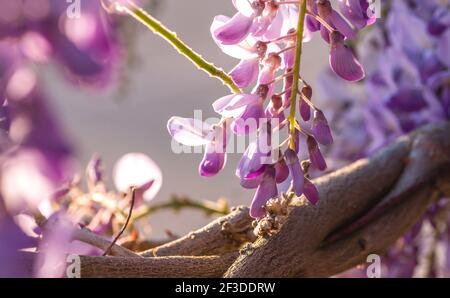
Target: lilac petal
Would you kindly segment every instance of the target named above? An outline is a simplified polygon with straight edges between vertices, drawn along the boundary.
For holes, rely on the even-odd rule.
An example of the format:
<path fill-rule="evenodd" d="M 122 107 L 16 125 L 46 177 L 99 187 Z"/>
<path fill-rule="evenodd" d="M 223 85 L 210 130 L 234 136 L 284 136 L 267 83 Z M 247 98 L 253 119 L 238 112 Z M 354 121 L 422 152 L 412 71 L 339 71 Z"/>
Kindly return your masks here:
<path fill-rule="evenodd" d="M 154 199 L 154 198 L 162 186 L 162 174 L 158 166 L 146 155 L 142 153 L 128 153 L 119 159 L 116 163 L 113 170 L 113 179 L 117 190 L 125 193 L 129 192 L 131 187 L 135 187 L 140 188 L 152 183 L 150 188 L 147 189 L 143 194 L 143 199 L 147 201 Z"/>
<path fill-rule="evenodd" d="M 284 182 L 289 176 L 289 168 L 287 165 L 285 160 L 283 159 L 282 159 L 275 164 L 276 176 L 276 181 L 278 184 Z"/>
<path fill-rule="evenodd" d="M 372 12 L 371 15 L 373 16 L 368 16 L 368 12 L 369 6 L 367 0 L 338 0 L 339 8 L 341 12 L 357 29 L 361 29 L 370 24 L 374 22 L 376 17 Z"/>
<path fill-rule="evenodd" d="M 169 119 L 167 126 L 169 133 L 177 142 L 187 146 L 197 146 L 204 145 L 210 142 L 212 138 L 212 129 L 210 125 L 201 121 L 197 119 L 176 117 L 173 117 Z"/>
<path fill-rule="evenodd" d="M 350 39 L 356 39 L 356 33 L 344 19 L 341 15 L 334 10 L 333 9 L 330 19 L 332 23 L 337 30 L 346 37 Z"/>
<path fill-rule="evenodd" d="M 278 196 L 278 191 L 275 179 L 275 169 L 272 167 L 267 167 L 260 184 L 257 189 L 251 204 L 250 209 L 250 216 L 254 218 L 260 218 L 265 215 L 265 211 L 264 207 L 267 201 Z"/>
<path fill-rule="evenodd" d="M 266 130 L 262 130 L 257 140 L 250 143 L 242 157 L 239 162 L 236 171 L 236 175 L 241 179 L 252 179 L 256 176 L 259 176 L 259 173 L 264 166 L 270 158 L 271 151 L 270 142 L 270 138 L 269 134 Z"/>
<path fill-rule="evenodd" d="M 323 25 L 320 29 L 320 33 L 322 38 L 325 42 L 330 43 L 330 34 L 331 34 L 329 30 L 325 27 Z"/>
<path fill-rule="evenodd" d="M 315 138 L 320 144 L 325 145 L 329 145 L 333 143 L 333 138 L 327 121 L 322 111 L 317 109 L 314 112 L 314 116 L 312 122 L 312 132 Z"/>
<path fill-rule="evenodd" d="M 299 101 L 299 106 L 300 114 L 303 120 L 305 121 L 309 121 L 311 117 L 311 109 L 309 105 L 303 98 L 303 96 L 307 98 L 307 99 L 311 101 L 312 95 L 312 88 L 308 86 L 304 86 L 306 87 L 303 87 L 301 93 L 302 93 L 302 97 Z"/>
<path fill-rule="evenodd" d="M 268 28 L 265 31 L 263 37 L 267 40 L 271 40 L 283 35 L 287 34 L 287 30 L 283 31 L 285 27 L 289 23 L 287 19 L 283 15 L 282 11 L 278 10 L 275 16 L 271 15 L 269 16 L 271 17 L 266 17 L 266 22 L 269 22 Z"/>
<path fill-rule="evenodd" d="M 247 87 L 256 81 L 258 77 L 259 71 L 259 59 L 251 59 L 249 60 L 243 60 L 231 70 L 230 75 L 238 87 L 243 88 Z"/>
<path fill-rule="evenodd" d="M 307 15 L 306 18 L 306 25 L 308 29 L 310 32 L 314 32 L 319 31 L 321 27 L 320 22 L 319 22 L 313 17 L 309 15 Z"/>
<path fill-rule="evenodd" d="M 222 26 L 216 29 L 213 33 L 213 37 L 220 43 L 226 45 L 230 45 L 237 44 L 246 38 L 249 33 L 253 23 L 253 17 L 248 17 L 238 12 L 228 21 Z"/>
<path fill-rule="evenodd" d="M 301 98 L 299 102 L 299 106 L 300 114 L 301 116 L 304 121 L 309 121 L 311 117 L 311 109 L 307 102 Z"/>
<path fill-rule="evenodd" d="M 289 50 L 283 53 L 283 62 L 285 66 L 285 68 L 291 68 L 294 66 L 295 54 L 295 50 L 293 49 L 291 50 Z"/>
<path fill-rule="evenodd" d="M 259 96 L 255 94 L 239 94 L 235 95 L 233 94 L 231 95 L 225 96 L 217 100 L 212 104 L 214 111 L 224 117 L 228 117 L 237 118 L 244 113 L 248 105 L 253 105 L 258 102 Z"/>
<path fill-rule="evenodd" d="M 323 172 L 327 167 L 326 163 L 319 148 L 318 144 L 314 138 L 308 135 L 307 140 L 307 144 L 311 163 L 318 169 Z"/>
<path fill-rule="evenodd" d="M 319 195 L 318 191 L 316 187 L 309 179 L 305 177 L 304 180 L 304 194 L 305 196 L 312 205 L 316 205 L 319 200 Z"/>
<path fill-rule="evenodd" d="M 294 193 L 298 196 L 299 196 L 303 193 L 304 183 L 304 174 L 302 169 L 296 152 L 291 149 L 287 149 L 285 153 L 285 157 L 286 163 L 289 168 L 293 183 Z"/>
<path fill-rule="evenodd" d="M 241 178 L 240 180 L 240 184 L 243 188 L 250 189 L 254 189 L 258 187 L 262 180 L 267 165 L 262 165 L 260 169 L 251 173 L 245 177 Z"/>
<path fill-rule="evenodd" d="M 216 146 L 212 143 L 206 145 L 205 152 L 204 156 L 199 166 L 199 172 L 201 176 L 206 177 L 211 177 L 216 175 L 224 168 L 226 161 L 226 154 L 224 150 L 216 150 Z"/>
<path fill-rule="evenodd" d="M 256 45 L 256 41 L 252 38 L 248 37 L 238 44 L 234 45 L 225 45 L 214 39 L 215 42 L 224 53 L 232 57 L 243 60 L 252 59 L 258 57 L 258 53 Z M 222 26 L 231 18 L 221 15 L 215 17 L 210 29 L 211 34 L 214 36 L 214 31 Z"/>
<path fill-rule="evenodd" d="M 252 25 L 251 31 L 251 35 L 255 37 L 261 38 L 261 36 L 267 35 L 267 38 L 272 38 L 276 34 L 265 34 L 268 33 L 268 29 L 272 24 L 273 20 L 271 16 L 267 16 L 263 17 L 264 16 L 256 18 Z"/>
<path fill-rule="evenodd" d="M 240 116 L 231 123 L 231 129 L 235 134 L 240 135 L 246 135 L 251 133 L 257 130 L 260 126 L 265 117 L 264 108 L 261 102 L 257 103 L 248 105 Z"/>
<path fill-rule="evenodd" d="M 330 65 L 333 71 L 342 78 L 348 81 L 357 81 L 362 80 L 365 76 L 364 70 L 359 61 L 355 57 L 351 49 L 346 46 L 343 41 L 342 37 L 336 37 L 336 33 L 332 33 L 333 37 L 331 39 L 330 61 Z"/>

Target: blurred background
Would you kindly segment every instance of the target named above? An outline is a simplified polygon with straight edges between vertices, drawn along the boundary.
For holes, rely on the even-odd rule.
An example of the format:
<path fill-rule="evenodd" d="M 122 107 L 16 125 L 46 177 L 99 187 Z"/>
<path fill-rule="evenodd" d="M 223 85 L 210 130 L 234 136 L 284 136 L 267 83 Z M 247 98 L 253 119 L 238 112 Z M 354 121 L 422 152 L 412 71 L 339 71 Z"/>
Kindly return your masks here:
<path fill-rule="evenodd" d="M 127 152 L 142 152 L 150 156 L 161 168 L 163 175 L 163 187 L 155 199 L 160 202 L 168 199 L 172 194 L 185 195 L 194 200 L 226 198 L 231 206 L 250 203 L 253 193 L 240 187 L 239 182 L 234 173 L 241 154 L 229 154 L 226 169 L 216 177 L 205 179 L 198 175 L 198 165 L 202 157 L 201 154 L 176 154 L 171 151 L 171 139 L 166 128 L 167 121 L 171 116 L 192 117 L 195 109 L 203 110 L 203 118 L 217 117 L 211 106 L 212 102 L 228 93 L 228 89 L 218 81 L 210 78 L 181 56 L 163 40 L 132 20 L 123 15 L 122 21 L 130 23 L 125 31 L 128 50 L 128 61 L 123 70 L 123 74 L 117 85 L 102 92 L 81 90 L 68 83 L 51 65 L 42 70 L 42 75 L 64 128 L 77 146 L 77 154 L 80 161 L 80 171 L 86 165 L 93 153 L 97 152 L 103 157 L 105 173 L 111 186 L 111 171 L 116 160 Z M 208 60 L 229 71 L 238 61 L 223 54 L 215 44 L 210 36 L 209 28 L 214 16 L 220 14 L 231 16 L 235 10 L 230 0 L 165 0 L 149 6 L 150 12 L 178 34 L 178 36 Z M 164 238 L 166 229 L 180 235 L 203 225 L 211 220 L 202 213 L 186 209 L 177 215 L 170 211 L 161 211 L 150 218 L 152 228 L 151 237 Z M 314 86 L 318 74 L 328 62 L 328 47 L 316 36 L 305 48 L 302 72 L 304 78 Z"/>

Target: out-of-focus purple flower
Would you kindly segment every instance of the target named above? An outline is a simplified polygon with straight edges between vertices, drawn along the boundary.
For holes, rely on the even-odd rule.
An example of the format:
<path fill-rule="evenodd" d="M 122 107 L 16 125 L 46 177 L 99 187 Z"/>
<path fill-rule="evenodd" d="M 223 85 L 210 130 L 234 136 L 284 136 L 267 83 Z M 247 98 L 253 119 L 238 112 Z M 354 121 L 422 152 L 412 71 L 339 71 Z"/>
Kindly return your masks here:
<path fill-rule="evenodd" d="M 60 214 L 57 213 L 49 218 L 43 231 L 43 238 L 39 246 L 39 250 L 37 260 L 34 269 L 34 276 L 41 278 L 56 278 L 63 277 L 66 269 L 66 259 L 71 241 L 72 241 L 72 235 L 75 230 L 75 228 L 69 220 Z"/>
<path fill-rule="evenodd" d="M 117 190 L 125 193 L 129 192 L 131 187 L 135 187 L 137 197 L 136 206 L 138 206 L 143 200 L 147 202 L 155 198 L 162 185 L 162 175 L 160 170 L 156 163 L 143 153 L 128 153 L 120 158 L 116 163 L 113 170 L 113 179 Z"/>
<path fill-rule="evenodd" d="M 360 84 L 346 86 L 328 76 L 326 80 L 327 101 L 323 103 L 329 110 L 325 111 L 333 116 L 328 118 L 334 128 L 335 145 L 329 148 L 327 155 L 334 168 L 338 165 L 343 165 L 358 158 L 367 156 L 377 149 L 401 135 L 428 123 L 449 119 L 448 88 L 449 77 L 448 70 L 448 40 L 446 35 L 450 29 L 448 1 L 389 1 L 389 5 L 384 7 L 386 14 L 385 21 L 378 22 L 370 32 L 356 45 L 363 65 L 365 66 L 367 79 Z M 435 233 L 424 233 L 422 226 L 436 226 L 436 218 L 439 202 L 430 208 L 426 217 L 417 224 L 412 230 L 389 249 L 383 260 L 383 277 L 412 277 L 418 273 L 416 269 L 423 268 L 421 253 L 427 242 L 427 236 Z M 430 264 L 430 269 L 429 276 L 437 276 L 438 272 L 435 264 Z M 348 0 L 339 4 L 358 7 L 357 2 Z M 351 18 L 343 8 L 342 13 L 357 26 Z M 353 10 L 358 13 L 362 26 L 363 20 L 358 10 Z"/>
<path fill-rule="evenodd" d="M 109 17 L 105 14 L 100 1 L 90 1 L 83 3 L 79 16 L 71 19 L 67 14 L 68 6 L 66 2 L 57 0 L 26 0 L 24 1 L 3 1 L 0 19 L 0 38 L 11 37 L 23 41 L 23 51 L 30 57 L 42 57 L 42 53 L 46 52 L 46 56 L 54 58 L 63 65 L 76 80 L 97 85 L 102 85 L 110 81 L 113 76 L 116 65 L 119 61 L 120 52 L 116 29 L 111 21 L 105 22 Z"/>
<path fill-rule="evenodd" d="M 102 160 L 99 154 L 94 154 L 88 164 L 86 168 L 86 176 L 89 184 L 93 186 L 97 185 L 99 183 L 103 182 L 103 178 Z"/>
<path fill-rule="evenodd" d="M 368 25 L 372 25 L 376 21 L 376 17 L 375 12 L 371 11 L 369 5 L 369 0 L 338 0 L 339 8 L 341 12 L 357 29 L 362 29 Z"/>
<path fill-rule="evenodd" d="M 16 277 L 30 277 L 32 273 L 29 264 L 26 264 L 23 250 L 30 248 L 35 247 L 37 242 L 36 239 L 27 236 L 17 225 L 11 217 L 7 215 L 3 209 L 1 199 L 0 197 L 0 273 L 0 277 L 7 278 Z"/>

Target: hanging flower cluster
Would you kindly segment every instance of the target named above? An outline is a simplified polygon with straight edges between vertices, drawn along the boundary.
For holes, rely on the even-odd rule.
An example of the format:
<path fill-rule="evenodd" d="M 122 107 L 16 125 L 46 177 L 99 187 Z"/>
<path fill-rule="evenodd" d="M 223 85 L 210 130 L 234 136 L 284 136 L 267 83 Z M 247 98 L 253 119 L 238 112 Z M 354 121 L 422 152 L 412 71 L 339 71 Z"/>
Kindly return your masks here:
<path fill-rule="evenodd" d="M 310 40 L 314 32 L 319 31 L 320 35 L 330 48 L 330 67 L 338 76 L 348 81 L 357 81 L 365 78 L 364 70 L 346 41 L 356 39 L 357 31 L 375 22 L 375 16 L 369 9 L 369 1 L 339 1 L 339 9 L 342 14 L 336 11 L 328 0 L 285 1 L 281 0 L 232 0 L 237 12 L 231 17 L 220 15 L 215 17 L 211 27 L 211 33 L 214 40 L 223 52 L 241 61 L 228 73 L 239 88 L 254 86 L 251 91 L 228 95 L 213 102 L 213 108 L 223 118 L 217 125 L 209 125 L 198 120 L 173 117 L 168 121 L 168 130 L 176 141 L 189 146 L 206 145 L 206 151 L 200 166 L 200 175 L 207 177 L 217 174 L 225 166 L 228 128 L 236 135 L 257 134 L 257 140 L 249 145 L 238 165 L 236 172 L 242 186 L 256 190 L 251 206 L 251 215 L 256 218 L 262 217 L 265 213 L 264 207 L 266 202 L 279 194 L 277 185 L 291 177 L 293 190 L 298 197 L 303 194 L 313 205 L 319 200 L 317 190 L 309 179 L 308 169 L 310 163 L 314 168 L 324 171 L 327 166 L 318 145 L 330 145 L 333 141 L 329 126 L 324 114 L 312 101 L 313 89 L 299 74 L 302 43 Z M 271 144 L 271 136 L 274 130 L 280 130 L 286 127 L 289 132 L 289 138 L 280 144 Z M 300 162 L 299 157 L 300 142 L 305 142 L 309 152 L 309 162 Z M 299 94 L 298 107 L 301 118 L 296 120 L 297 96 Z M 273 120 L 277 120 L 278 125 L 273 125 Z M 279 82 L 284 82 L 279 90 Z M 289 142 L 289 148 L 283 146 Z"/>
<path fill-rule="evenodd" d="M 450 42 L 450 3 L 446 1 L 415 1 L 397 0 L 383 2 L 383 9 L 388 12 L 385 21 L 371 28 L 358 43 L 358 51 L 366 71 L 367 78 L 363 84 L 344 85 L 330 71 L 325 71 L 320 80 L 324 94 L 322 104 L 326 106 L 330 121 L 334 128 L 335 143 L 327 153 L 331 160 L 335 161 L 333 167 L 339 167 L 356 159 L 368 156 L 394 139 L 419 127 L 426 124 L 450 119 L 450 62 L 449 58 Z M 429 268 L 428 272 L 422 273 L 427 276 L 449 276 L 450 260 L 450 218 L 448 214 L 449 198 L 442 198 L 439 202 L 432 206 L 421 221 L 388 252 L 384 276 L 395 277 L 407 277 L 418 276 L 418 268 Z M 424 254 L 437 254 L 438 246 L 443 248 L 444 254 L 432 260 L 424 258 Z M 437 239 L 431 239 L 427 235 L 437 235 Z"/>

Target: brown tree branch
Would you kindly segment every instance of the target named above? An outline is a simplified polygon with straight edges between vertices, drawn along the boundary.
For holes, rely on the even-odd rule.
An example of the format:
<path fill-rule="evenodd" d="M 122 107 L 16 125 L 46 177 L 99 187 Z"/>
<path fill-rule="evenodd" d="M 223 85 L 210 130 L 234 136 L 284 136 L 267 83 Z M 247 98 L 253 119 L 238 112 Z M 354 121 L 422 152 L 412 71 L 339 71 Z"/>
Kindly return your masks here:
<path fill-rule="evenodd" d="M 126 248 L 116 244 L 111 245 L 111 241 L 107 240 L 85 228 L 81 228 L 74 231 L 72 235 L 72 239 L 80 241 L 98 248 L 104 250 L 109 249 L 111 255 L 119 257 L 137 258 L 141 258 L 140 255 Z"/>
<path fill-rule="evenodd" d="M 112 257 L 95 257 L 81 256 L 81 262 L 82 266 L 81 273 L 81 277 L 157 277 L 178 278 L 205 277 L 221 277 L 227 269 L 237 257 L 237 252 L 219 256 L 180 256 L 164 257 L 144 258 L 138 259 L 134 258 Z"/>
<path fill-rule="evenodd" d="M 228 215 L 217 219 L 206 226 L 181 238 L 144 252 L 141 255 L 145 257 L 162 256 L 201 256 L 223 254 L 228 252 L 237 251 L 243 243 L 255 240 L 255 236 L 251 227 L 252 219 L 249 215 L 249 211 L 248 207 L 241 206 L 236 208 Z"/>
<path fill-rule="evenodd" d="M 331 276 L 364 262 L 369 254 L 383 252 L 395 241 L 409 230 L 423 215 L 430 203 L 438 199 L 447 188 L 450 181 L 450 123 L 446 122 L 427 126 L 401 139 L 382 150 L 370 159 L 361 160 L 345 168 L 315 180 L 322 200 L 317 206 L 312 206 L 301 200 L 298 207 L 293 208 L 286 222 L 277 234 L 269 238 L 261 238 L 256 241 L 247 254 L 241 256 L 226 273 L 226 277 L 284 277 Z M 334 238 L 333 233 L 338 233 L 340 237 Z M 326 243 L 331 237 L 334 241 Z M 395 204 L 390 203 L 394 198 Z"/>
<path fill-rule="evenodd" d="M 242 208 L 213 222 L 204 228 L 173 242 L 144 253 L 157 257 L 134 259 L 128 258 L 82 257 L 82 276 L 110 276 L 207 277 L 218 276 L 227 270 L 225 277 L 276 277 L 331 276 L 364 262 L 369 253 L 381 253 L 413 226 L 423 215 L 429 205 L 444 194 L 450 194 L 450 122 L 430 125 L 402 138 L 380 151 L 371 158 L 358 161 L 349 166 L 315 180 L 322 200 L 315 206 L 309 205 L 303 197 L 296 201 L 283 225 L 273 236 L 258 238 L 252 245 L 246 246 L 232 266 L 228 267 L 237 256 L 236 252 L 218 256 L 207 256 L 193 257 L 193 255 L 221 254 L 238 249 L 244 243 L 252 240 L 251 231 L 251 220 L 248 216 L 248 209 Z M 233 241 L 223 235 L 222 225 L 234 227 L 237 221 L 240 228 Z M 176 257 L 158 257 L 171 254 Z"/>

